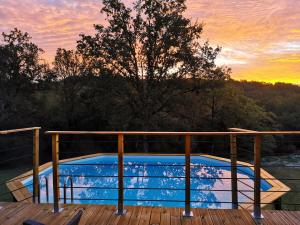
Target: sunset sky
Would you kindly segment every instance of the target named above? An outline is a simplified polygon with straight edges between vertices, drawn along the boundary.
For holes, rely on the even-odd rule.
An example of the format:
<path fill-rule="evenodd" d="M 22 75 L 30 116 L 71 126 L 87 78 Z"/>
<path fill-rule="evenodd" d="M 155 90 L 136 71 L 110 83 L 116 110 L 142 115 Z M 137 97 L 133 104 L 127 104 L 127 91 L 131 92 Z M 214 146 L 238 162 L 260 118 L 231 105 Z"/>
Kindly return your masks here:
<path fill-rule="evenodd" d="M 187 7 L 186 16 L 194 20 L 203 21 L 205 25 L 204 29 L 203 38 L 209 40 L 213 46 L 219 45 L 223 47 L 222 53 L 218 60 L 219 65 L 227 65 L 233 69 L 232 77 L 239 80 L 243 79 L 271 82 L 279 81 L 300 84 L 300 0 L 187 0 Z M 46 51 L 43 56 L 47 61 L 51 62 L 58 47 L 74 49 L 80 33 L 90 34 L 94 32 L 92 25 L 103 22 L 104 18 L 100 13 L 101 5 L 101 0 L 0 0 L 0 32 L 6 32 L 15 27 L 30 33 L 34 42 Z M 125 1 L 130 4 L 130 0 Z"/>

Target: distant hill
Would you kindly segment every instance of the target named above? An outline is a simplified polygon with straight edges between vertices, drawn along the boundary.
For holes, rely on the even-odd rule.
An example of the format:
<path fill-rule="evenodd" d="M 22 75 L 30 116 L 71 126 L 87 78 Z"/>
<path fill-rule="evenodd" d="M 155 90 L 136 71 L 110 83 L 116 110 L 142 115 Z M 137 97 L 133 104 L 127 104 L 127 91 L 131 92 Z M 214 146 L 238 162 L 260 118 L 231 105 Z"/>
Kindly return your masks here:
<path fill-rule="evenodd" d="M 274 84 L 258 82 L 236 81 L 231 81 L 234 86 L 242 90 L 247 97 L 251 98 L 258 104 L 263 107 L 268 111 L 273 112 L 277 117 L 279 124 L 279 129 L 288 130 L 300 130 L 300 86 L 291 84 L 282 83 L 278 83 Z"/>

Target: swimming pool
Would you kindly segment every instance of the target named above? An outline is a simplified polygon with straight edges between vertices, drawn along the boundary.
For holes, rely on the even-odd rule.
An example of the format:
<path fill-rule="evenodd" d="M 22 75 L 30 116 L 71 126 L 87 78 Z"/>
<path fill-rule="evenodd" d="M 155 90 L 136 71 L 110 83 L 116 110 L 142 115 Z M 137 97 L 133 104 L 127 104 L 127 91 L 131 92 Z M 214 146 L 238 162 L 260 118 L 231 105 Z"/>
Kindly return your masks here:
<path fill-rule="evenodd" d="M 184 156 L 160 156 L 146 155 L 140 156 L 124 155 L 124 205 L 131 205 L 155 206 L 176 207 L 184 207 L 185 193 L 185 160 Z M 117 156 L 101 155 L 100 156 L 64 162 L 59 164 L 60 184 L 60 188 L 61 198 L 63 198 L 63 186 L 64 182 L 68 176 L 72 176 L 74 185 L 74 203 L 83 204 L 111 204 L 116 205 L 118 196 L 118 167 Z M 191 207 L 198 208 L 231 208 L 231 181 L 230 162 L 205 156 L 191 156 Z M 240 191 L 238 194 L 239 203 L 248 203 L 252 201 L 253 197 L 253 178 L 254 174 L 252 169 L 239 164 L 238 167 L 238 188 Z M 49 179 L 49 192 L 50 202 L 53 202 L 52 173 L 52 168 L 50 167 L 40 172 L 40 177 L 45 176 Z M 45 182 L 41 179 L 41 202 L 46 202 L 46 187 Z M 266 191 L 273 187 L 267 181 L 262 179 L 261 184 L 261 190 Z M 21 182 L 32 192 L 32 177 Z M 67 190 L 67 202 L 70 202 L 70 187 Z"/>

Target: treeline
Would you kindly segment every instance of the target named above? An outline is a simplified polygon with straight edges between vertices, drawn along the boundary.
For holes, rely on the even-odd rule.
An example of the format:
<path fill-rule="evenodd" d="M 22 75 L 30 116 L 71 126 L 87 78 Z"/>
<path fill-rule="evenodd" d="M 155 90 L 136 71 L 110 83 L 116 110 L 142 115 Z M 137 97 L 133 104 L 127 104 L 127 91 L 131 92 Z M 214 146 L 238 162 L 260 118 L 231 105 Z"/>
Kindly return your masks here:
<path fill-rule="evenodd" d="M 281 99 L 281 103 L 289 101 L 283 93 L 296 95 L 299 87 L 287 84 L 284 92 L 276 86 L 258 83 L 238 82 L 228 79 L 199 79 L 195 81 L 191 79 L 162 80 L 156 84 L 157 90 L 151 90 L 151 94 L 155 95 L 145 106 L 137 102 L 140 93 L 136 93 L 129 78 L 119 75 L 108 73 L 107 71 L 94 74 L 92 66 L 86 64 L 78 53 L 71 50 L 58 49 L 53 66 L 41 63 L 38 59 L 38 47 L 31 43 L 28 34 L 15 29 L 11 33 L 3 35 L 11 38 L 5 44 L 0 46 L 1 59 L 0 70 L 1 85 L 0 106 L 0 123 L 2 128 L 10 128 L 41 125 L 45 129 L 70 130 L 143 130 L 145 119 L 149 118 L 147 130 L 182 131 L 210 131 L 215 130 L 224 131 L 231 127 L 239 127 L 262 130 L 280 128 L 287 128 L 277 113 L 279 107 L 272 99 L 276 96 Z M 166 86 L 172 86 L 179 93 L 171 94 L 167 90 L 164 97 L 160 89 Z M 265 90 L 267 86 L 270 91 L 268 96 Z M 283 105 L 282 112 L 287 108 Z M 144 115 L 148 112 L 152 115 Z M 296 104 L 291 104 L 296 108 Z"/>
<path fill-rule="evenodd" d="M 58 49 L 52 66 L 41 60 L 42 49 L 32 42 L 29 34 L 16 29 L 8 33 L 3 33 L 0 48 L 0 128 L 4 129 L 39 125 L 48 130 L 96 130 L 191 131 L 225 131 L 231 127 L 238 127 L 257 130 L 299 130 L 300 123 L 300 87 L 286 84 L 268 84 L 253 82 L 234 82 L 230 77 L 231 69 L 215 66 L 215 60 L 222 48 L 212 48 L 207 41 L 201 45 L 202 24 L 192 22 L 182 15 L 186 8 L 183 1 L 176 0 L 168 1 L 137 1 L 133 8 L 128 8 L 120 1 L 115 1 L 104 1 L 103 13 L 107 16 L 108 26 L 95 25 L 96 33 L 93 37 L 82 34 L 75 50 Z M 268 142 L 269 151 L 277 151 L 280 147 L 277 143 L 284 138 L 275 139 L 271 137 Z M 296 150 L 297 142 L 292 142 L 289 147 L 292 151 Z"/>
<path fill-rule="evenodd" d="M 28 49 L 20 54 L 15 54 L 13 59 L 3 55 L 3 49 L 10 47 L 9 51 L 17 49 L 25 49 L 28 44 L 27 35 L 15 30 L 9 35 L 14 35 L 14 42 L 1 46 L 1 63 L 0 128 L 5 129 L 30 126 L 41 126 L 46 130 L 142 130 L 144 117 L 143 113 L 135 112 L 131 105 L 134 100 L 127 96 L 131 86 L 126 77 L 104 73 L 100 75 L 95 75 L 89 70 L 83 67 L 80 57 L 72 51 L 58 49 L 53 68 L 38 61 L 32 63 Z M 299 124 L 300 118 L 300 87 L 290 84 L 277 83 L 273 85 L 265 83 L 228 80 L 209 80 L 201 79 L 197 80 L 197 87 L 195 91 L 189 90 L 195 83 L 189 79 L 174 81 L 179 83 L 180 87 L 185 93 L 171 97 L 164 109 L 155 113 L 147 130 L 162 131 L 225 131 L 231 127 L 238 127 L 257 130 L 300 130 Z M 271 150 L 288 149 L 288 152 L 296 151 L 297 142 L 287 143 L 283 142 L 284 146 L 280 146 L 277 137 L 277 142 L 272 138 Z M 16 43 L 15 39 L 24 39 L 25 43 Z M 155 110 L 155 104 L 149 107 Z M 27 64 L 17 64 L 23 61 Z"/>
<path fill-rule="evenodd" d="M 300 86 L 291 84 L 281 83 L 272 84 L 256 82 L 234 82 L 234 85 L 242 90 L 246 96 L 255 100 L 257 104 L 263 106 L 267 111 L 272 112 L 275 116 L 276 125 L 275 129 L 284 130 L 300 130 L 300 103 L 299 105 L 300 97 Z"/>

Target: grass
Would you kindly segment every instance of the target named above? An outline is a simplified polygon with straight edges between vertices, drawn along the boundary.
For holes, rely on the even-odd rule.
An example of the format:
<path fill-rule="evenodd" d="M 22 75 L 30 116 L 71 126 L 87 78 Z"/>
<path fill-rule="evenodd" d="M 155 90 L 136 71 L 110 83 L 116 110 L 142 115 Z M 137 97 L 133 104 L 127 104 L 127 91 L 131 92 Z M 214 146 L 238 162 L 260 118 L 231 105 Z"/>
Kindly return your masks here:
<path fill-rule="evenodd" d="M 269 172 L 275 177 L 280 180 L 281 177 L 281 181 L 289 187 L 291 188 L 291 191 L 298 191 L 298 193 L 292 192 L 290 192 L 286 194 L 282 197 L 282 209 L 291 210 L 300 210 L 300 168 L 292 168 L 280 167 L 278 168 L 268 168 L 267 171 Z M 285 180 L 287 179 L 298 179 L 296 180 Z M 291 205 L 293 204 L 299 204 L 299 205 Z"/>
<path fill-rule="evenodd" d="M 265 157 L 262 162 L 262 165 L 268 166 L 264 169 L 271 174 L 276 178 L 285 184 L 290 187 L 291 191 L 282 197 L 282 208 L 288 210 L 300 210 L 300 155 L 290 155 L 286 156 L 275 156 Z"/>
<path fill-rule="evenodd" d="M 6 169 L 0 168 L 0 202 L 9 202 L 13 201 L 13 199 L 6 186 L 5 182 L 21 174 L 30 170 L 30 167 L 26 166 L 19 166 L 18 168 L 14 168 Z"/>

